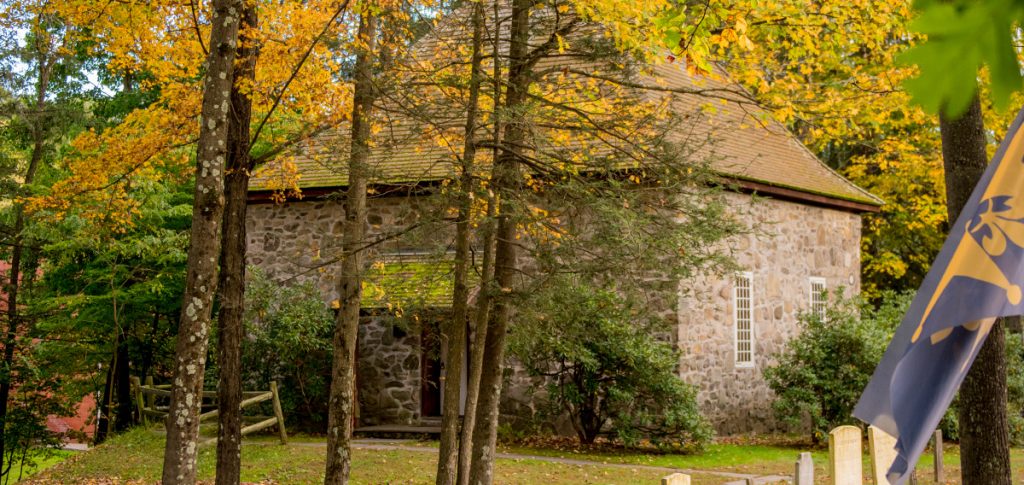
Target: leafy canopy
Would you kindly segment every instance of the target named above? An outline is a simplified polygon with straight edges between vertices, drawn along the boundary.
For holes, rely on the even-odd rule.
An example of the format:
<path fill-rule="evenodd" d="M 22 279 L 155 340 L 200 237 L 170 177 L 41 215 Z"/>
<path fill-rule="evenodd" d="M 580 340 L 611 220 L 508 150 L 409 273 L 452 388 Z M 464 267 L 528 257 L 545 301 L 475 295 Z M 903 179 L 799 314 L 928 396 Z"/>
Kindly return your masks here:
<path fill-rule="evenodd" d="M 935 113 L 942 109 L 950 116 L 957 116 L 965 111 L 974 95 L 978 92 L 978 72 L 981 67 L 987 68 L 990 96 L 997 109 L 1003 110 L 1011 104 L 1011 95 L 1022 88 L 1021 66 L 1017 46 L 1019 39 L 1016 26 L 1024 17 L 1024 3 L 1019 0 L 954 1 L 920 0 L 914 3 L 920 14 L 910 28 L 928 38 L 908 51 L 901 60 L 918 66 L 920 74 L 904 83 L 907 89 L 928 112 Z"/>

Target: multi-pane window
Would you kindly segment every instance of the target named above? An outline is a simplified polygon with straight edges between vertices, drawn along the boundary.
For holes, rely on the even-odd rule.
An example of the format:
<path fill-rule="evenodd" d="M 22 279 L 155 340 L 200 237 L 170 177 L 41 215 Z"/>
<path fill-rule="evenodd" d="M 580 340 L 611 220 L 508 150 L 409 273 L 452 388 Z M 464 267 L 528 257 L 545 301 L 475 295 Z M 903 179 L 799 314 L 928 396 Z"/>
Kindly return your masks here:
<path fill-rule="evenodd" d="M 752 367 L 754 363 L 754 345 L 752 295 L 753 291 L 752 276 L 750 272 L 736 274 L 734 285 L 735 361 L 737 367 Z"/>
<path fill-rule="evenodd" d="M 823 321 L 826 317 L 827 291 L 826 279 L 818 277 L 812 277 L 810 280 L 810 310 L 811 314 L 816 316 Z"/>

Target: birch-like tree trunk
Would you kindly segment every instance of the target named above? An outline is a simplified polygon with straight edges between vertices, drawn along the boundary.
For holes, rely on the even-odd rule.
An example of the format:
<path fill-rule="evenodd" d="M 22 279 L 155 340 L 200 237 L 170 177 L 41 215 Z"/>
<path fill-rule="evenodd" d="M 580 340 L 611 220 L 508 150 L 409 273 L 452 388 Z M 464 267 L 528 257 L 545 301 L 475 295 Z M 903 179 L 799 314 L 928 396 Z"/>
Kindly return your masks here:
<path fill-rule="evenodd" d="M 195 186 L 190 245 L 187 263 L 187 272 L 176 346 L 171 400 L 166 425 L 167 433 L 162 478 L 164 484 L 193 484 L 196 480 L 196 461 L 198 448 L 199 414 L 201 404 L 211 310 L 218 283 L 218 262 L 221 246 L 221 227 L 224 209 L 224 171 L 228 154 L 229 123 L 234 67 L 242 2 L 238 0 L 214 0 L 212 7 L 212 25 L 201 115 L 201 124 L 196 159 Z"/>
<path fill-rule="evenodd" d="M 334 331 L 332 373 L 328 415 L 328 434 L 325 485 L 340 485 L 348 482 L 351 463 L 350 442 L 354 426 L 355 370 L 355 358 L 362 291 L 361 287 L 364 262 L 364 256 L 359 246 L 365 242 L 366 199 L 369 170 L 371 116 L 374 99 L 373 73 L 378 21 L 376 15 L 367 8 L 361 16 L 358 34 L 360 47 L 356 58 L 348 184 L 345 202 L 343 245 L 344 258 L 341 264 L 338 291 L 340 307 L 337 314 Z"/>
<path fill-rule="evenodd" d="M 239 89 L 239 80 L 254 81 L 258 50 L 254 39 L 245 39 L 244 32 L 248 29 L 255 29 L 258 23 L 255 4 L 243 2 L 240 29 L 242 33 L 237 51 L 238 62 L 231 91 L 231 116 L 229 120 L 227 173 L 225 183 L 225 206 L 222 245 L 220 259 L 220 304 L 218 318 L 218 406 L 219 410 L 216 479 L 217 485 L 237 485 L 240 480 L 242 414 L 240 408 L 242 399 L 241 366 L 241 349 L 244 331 L 244 310 L 247 194 L 252 166 L 250 154 L 250 126 L 252 106 L 251 98 Z"/>
<path fill-rule="evenodd" d="M 961 443 L 961 476 L 963 484 L 1008 485 L 1012 483 L 1010 464 L 1007 407 L 1007 392 L 1004 325 L 1000 319 L 993 327 L 959 391 L 959 432 Z M 946 184 L 948 221 L 956 220 L 988 165 L 987 142 L 979 99 L 975 97 L 967 111 L 956 120 L 940 115 L 940 125 Z"/>

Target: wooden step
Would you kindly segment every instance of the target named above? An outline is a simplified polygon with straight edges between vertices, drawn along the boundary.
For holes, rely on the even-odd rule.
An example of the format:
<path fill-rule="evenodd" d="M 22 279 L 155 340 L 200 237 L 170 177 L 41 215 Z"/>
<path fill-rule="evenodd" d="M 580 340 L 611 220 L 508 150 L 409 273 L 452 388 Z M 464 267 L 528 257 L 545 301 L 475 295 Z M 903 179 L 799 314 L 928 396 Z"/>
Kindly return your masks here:
<path fill-rule="evenodd" d="M 440 425 L 435 426 L 431 425 L 408 425 L 396 424 L 392 425 L 387 424 L 380 425 L 357 427 L 353 433 L 358 437 L 402 439 L 430 439 L 437 438 L 441 433 L 441 429 Z"/>

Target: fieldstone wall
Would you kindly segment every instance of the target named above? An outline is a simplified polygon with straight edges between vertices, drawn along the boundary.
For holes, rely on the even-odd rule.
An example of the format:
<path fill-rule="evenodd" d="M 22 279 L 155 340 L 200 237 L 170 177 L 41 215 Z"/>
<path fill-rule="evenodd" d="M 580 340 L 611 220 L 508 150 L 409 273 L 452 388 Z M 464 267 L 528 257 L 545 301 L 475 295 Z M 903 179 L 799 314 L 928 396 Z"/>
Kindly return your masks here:
<path fill-rule="evenodd" d="M 680 378 L 698 388 L 699 405 L 721 434 L 771 431 L 778 428 L 770 409 L 772 395 L 760 374 L 783 344 L 797 332 L 797 314 L 809 308 L 811 276 L 825 278 L 829 291 L 846 286 L 848 295 L 859 291 L 861 217 L 853 213 L 778 200 L 727 192 L 728 204 L 755 228 L 751 234 L 734 238 L 724 245 L 753 277 L 754 367 L 737 367 L 734 360 L 733 277 L 706 277 L 665 287 L 665 281 L 652 280 L 652 305 L 680 322 L 675 338 L 681 350 Z M 250 206 L 247 223 L 249 264 L 260 267 L 276 280 L 312 280 L 319 286 L 326 303 L 336 299 L 337 261 L 342 232 L 343 204 L 335 200 L 313 200 Z M 419 331 L 396 332 L 387 317 L 366 317 L 360 329 L 358 379 L 361 418 L 364 424 L 397 423 L 408 424 L 420 421 L 420 371 L 422 355 Z M 389 235 L 388 241 L 372 248 L 370 259 L 381 253 L 412 250 L 433 251 L 451 244 L 451 227 L 427 222 L 433 212 L 430 197 L 381 197 L 369 201 L 367 229 L 371 237 Z M 527 375 L 514 363 L 506 372 L 508 383 L 502 411 L 526 416 L 534 411 Z"/>
<path fill-rule="evenodd" d="M 420 333 L 403 327 L 393 317 L 376 315 L 363 318 L 359 330 L 358 343 L 357 381 L 358 387 L 359 415 L 361 423 L 365 425 L 392 424 L 416 424 L 420 419 L 421 366 Z"/>
<path fill-rule="evenodd" d="M 824 278 L 830 292 L 844 286 L 846 295 L 859 293 L 861 219 L 858 214 L 766 198 L 753 199 L 741 194 L 729 193 L 729 202 L 756 230 L 751 234 L 733 238 L 727 245 L 740 265 L 752 274 L 754 365 L 750 367 L 737 366 L 735 360 L 733 276 L 703 278 L 680 285 L 678 309 L 678 345 L 681 350 L 680 375 L 683 380 L 697 387 L 701 408 L 720 434 L 774 431 L 779 428 L 770 408 L 773 395 L 762 376 L 764 368 L 774 362 L 773 357 L 798 330 L 797 314 L 809 310 L 811 277 Z"/>
<path fill-rule="evenodd" d="M 320 290 L 326 305 L 338 298 L 336 290 L 344 212 L 343 203 L 333 199 L 323 200 L 293 201 L 282 204 L 254 204 L 249 206 L 247 215 L 248 263 L 263 270 L 272 278 L 285 284 L 291 281 L 313 281 Z M 419 330 L 398 325 L 394 318 L 386 315 L 363 316 L 359 331 L 357 377 L 360 422 L 365 425 L 386 424 L 412 424 L 420 421 L 421 357 Z M 449 232 L 430 222 L 431 207 L 424 197 L 382 197 L 368 200 L 367 231 L 370 239 L 387 236 L 386 241 L 373 247 L 367 256 L 370 261 L 382 253 L 419 249 L 428 251 L 449 244 Z"/>
<path fill-rule="evenodd" d="M 281 204 L 251 204 L 247 212 L 247 252 L 248 264 L 258 267 L 277 280 L 314 281 L 328 302 L 337 299 L 336 281 L 338 275 L 344 216 L 343 203 L 335 199 L 320 200 L 292 201 Z M 368 244 L 379 238 L 384 238 L 384 242 L 374 243 L 368 251 L 367 260 L 371 261 L 382 253 L 416 250 L 432 251 L 449 244 L 451 232 L 445 224 L 431 222 L 434 213 L 430 198 L 413 196 L 371 198 L 367 203 L 368 217 L 366 228 Z"/>

